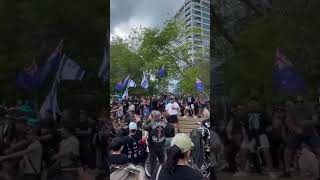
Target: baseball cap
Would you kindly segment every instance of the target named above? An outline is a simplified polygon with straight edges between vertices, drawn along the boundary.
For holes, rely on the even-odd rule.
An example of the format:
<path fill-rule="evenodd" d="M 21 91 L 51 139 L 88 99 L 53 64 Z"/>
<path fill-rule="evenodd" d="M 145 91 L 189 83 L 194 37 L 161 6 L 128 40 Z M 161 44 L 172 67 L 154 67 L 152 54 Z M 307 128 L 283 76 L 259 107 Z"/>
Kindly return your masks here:
<path fill-rule="evenodd" d="M 171 142 L 171 146 L 172 146 L 176 145 L 177 146 L 181 149 L 182 153 L 184 153 L 190 150 L 194 145 L 191 140 L 191 139 L 188 135 L 184 133 L 180 133 L 180 134 L 175 135 L 172 140 Z"/>
<path fill-rule="evenodd" d="M 129 128 L 130 132 L 132 130 L 137 130 L 137 124 L 134 122 L 130 122 L 129 124 Z"/>

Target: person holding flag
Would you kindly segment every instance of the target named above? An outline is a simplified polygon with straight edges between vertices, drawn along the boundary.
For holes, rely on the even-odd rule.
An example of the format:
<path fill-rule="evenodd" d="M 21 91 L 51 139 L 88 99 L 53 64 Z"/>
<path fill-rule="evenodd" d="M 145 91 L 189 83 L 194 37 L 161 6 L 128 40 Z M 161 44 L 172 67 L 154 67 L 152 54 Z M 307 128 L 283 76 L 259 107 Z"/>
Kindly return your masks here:
<path fill-rule="evenodd" d="M 196 78 L 196 88 L 198 92 L 204 92 L 204 87 L 205 89 L 204 83 L 198 78 Z"/>

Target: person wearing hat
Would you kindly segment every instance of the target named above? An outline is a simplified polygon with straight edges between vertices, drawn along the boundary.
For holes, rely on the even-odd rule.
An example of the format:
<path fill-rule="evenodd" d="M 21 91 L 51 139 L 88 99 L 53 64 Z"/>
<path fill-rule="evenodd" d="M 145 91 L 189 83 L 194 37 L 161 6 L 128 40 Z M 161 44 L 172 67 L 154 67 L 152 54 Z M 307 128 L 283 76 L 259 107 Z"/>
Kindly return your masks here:
<path fill-rule="evenodd" d="M 124 146 L 123 153 L 127 155 L 129 162 L 135 165 L 141 164 L 144 163 L 144 159 L 142 156 L 141 148 L 139 146 L 139 141 L 136 137 L 136 135 L 138 128 L 137 124 L 134 122 L 130 122 L 129 127 L 129 135 L 124 137 L 123 136 L 123 140 Z"/>
<path fill-rule="evenodd" d="M 194 145 L 191 140 L 191 139 L 187 134 L 181 133 L 176 135 L 175 135 L 171 142 L 171 146 L 168 150 L 168 157 L 166 163 L 162 166 L 161 164 L 159 167 L 153 174 L 151 180 L 178 180 L 176 179 L 183 180 L 202 180 L 203 178 L 202 174 L 198 171 L 194 169 L 189 166 L 189 160 L 191 157 L 191 152 L 192 148 Z"/>

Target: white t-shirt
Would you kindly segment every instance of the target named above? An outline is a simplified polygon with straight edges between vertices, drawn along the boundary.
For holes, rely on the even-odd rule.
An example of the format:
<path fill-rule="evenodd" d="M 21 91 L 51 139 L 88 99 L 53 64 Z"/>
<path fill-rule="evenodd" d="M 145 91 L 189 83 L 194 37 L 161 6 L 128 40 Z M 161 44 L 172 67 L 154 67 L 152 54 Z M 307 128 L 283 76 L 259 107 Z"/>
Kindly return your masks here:
<path fill-rule="evenodd" d="M 60 144 L 59 149 L 59 153 L 64 155 L 65 154 L 71 154 L 75 156 L 79 156 L 79 143 L 78 139 L 74 136 L 72 136 L 68 138 L 61 141 Z M 73 164 L 73 158 L 68 156 L 64 158 L 60 161 L 62 167 L 67 167 Z"/>
<path fill-rule="evenodd" d="M 135 106 L 133 104 L 129 106 L 128 110 L 131 111 L 135 111 Z"/>
<path fill-rule="evenodd" d="M 178 115 L 178 109 L 180 108 L 178 104 L 179 103 L 173 102 L 175 103 L 168 103 L 166 106 L 166 111 L 167 111 L 169 115 Z"/>
<path fill-rule="evenodd" d="M 39 141 L 35 141 L 31 143 L 27 148 L 30 152 L 24 156 L 20 162 L 20 167 L 24 174 L 38 174 L 41 172 L 42 154 L 42 146 L 40 142 Z"/>

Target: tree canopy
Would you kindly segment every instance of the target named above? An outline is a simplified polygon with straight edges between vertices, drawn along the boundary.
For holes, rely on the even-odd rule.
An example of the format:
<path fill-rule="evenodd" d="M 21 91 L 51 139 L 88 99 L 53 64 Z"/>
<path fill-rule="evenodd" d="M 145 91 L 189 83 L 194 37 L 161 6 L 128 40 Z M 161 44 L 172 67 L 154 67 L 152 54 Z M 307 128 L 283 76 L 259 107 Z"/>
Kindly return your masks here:
<path fill-rule="evenodd" d="M 209 73 L 205 78 L 205 67 L 202 71 L 198 68 L 203 68 L 202 62 L 192 63 L 190 54 L 188 52 L 191 46 L 191 42 L 182 40 L 182 37 L 187 37 L 193 33 L 198 33 L 200 29 L 190 29 L 185 31 L 182 23 L 174 21 L 166 21 L 164 26 L 162 29 L 158 28 L 139 28 L 133 29 L 129 37 L 125 40 L 118 37 L 115 37 L 111 43 L 111 87 L 110 91 L 115 93 L 115 84 L 120 81 L 122 81 L 129 73 L 133 79 L 140 84 L 143 72 L 147 72 L 151 77 L 151 88 L 147 91 L 143 91 L 139 88 L 133 89 L 133 93 L 138 92 L 145 94 L 153 94 L 165 89 L 168 87 L 169 80 L 173 79 L 177 79 L 177 77 L 182 77 L 182 84 L 187 84 L 194 86 L 196 77 L 202 78 L 209 83 Z M 166 77 L 159 79 L 156 78 L 159 70 L 163 65 L 167 73 Z M 182 91 L 186 91 L 190 89 L 190 87 L 181 85 Z M 186 64 L 187 69 L 181 69 L 179 62 Z"/>
<path fill-rule="evenodd" d="M 309 95 L 314 93 L 318 86 L 317 79 L 319 79 L 319 59 L 320 55 L 318 49 L 320 40 L 317 34 L 320 29 L 320 25 L 318 20 L 320 16 L 317 10 L 320 6 L 320 2 L 316 0 L 298 0 L 290 1 L 280 0 L 273 3 L 271 11 L 262 15 L 249 19 L 237 34 L 232 43 L 233 54 L 228 60 L 224 67 L 224 76 L 226 84 L 226 94 L 236 101 L 240 100 L 246 97 L 254 96 L 259 97 L 265 102 L 281 98 L 276 94 L 272 85 L 272 76 L 275 53 L 277 48 L 281 48 L 285 54 L 293 63 L 296 70 L 302 74 L 308 85 Z"/>

